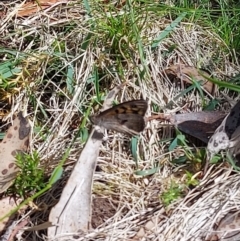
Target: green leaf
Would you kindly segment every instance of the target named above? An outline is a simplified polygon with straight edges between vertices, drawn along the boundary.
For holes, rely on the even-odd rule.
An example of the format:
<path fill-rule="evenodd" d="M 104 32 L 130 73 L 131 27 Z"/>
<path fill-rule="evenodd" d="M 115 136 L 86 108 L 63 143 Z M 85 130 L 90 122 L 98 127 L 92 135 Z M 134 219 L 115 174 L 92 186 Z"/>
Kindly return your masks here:
<path fill-rule="evenodd" d="M 80 128 L 80 130 L 81 142 L 84 143 L 86 142 L 89 136 L 88 129 L 84 127 L 85 128 Z"/>
<path fill-rule="evenodd" d="M 169 151 L 173 151 L 178 145 L 178 138 L 176 137 L 169 146 L 168 150 L 169 148 Z"/>
<path fill-rule="evenodd" d="M 138 166 L 138 162 L 137 149 L 138 141 L 138 137 L 132 137 L 131 140 L 131 144 L 130 142 L 131 146 L 131 152 L 133 156 L 133 158 L 137 166 Z"/>
<path fill-rule="evenodd" d="M 239 172 L 240 171 L 240 167 L 236 165 L 235 161 L 236 162 L 236 160 L 234 160 L 230 153 L 229 152 L 228 150 L 226 154 L 227 160 L 229 163 L 230 163 L 234 170 L 238 171 Z"/>
<path fill-rule="evenodd" d="M 54 170 L 49 180 L 49 184 L 52 185 L 58 181 L 61 177 L 63 172 L 63 167 L 61 166 L 57 166 Z"/>
<path fill-rule="evenodd" d="M 156 48 L 157 46 L 158 48 L 159 43 L 163 41 L 162 40 L 166 38 L 176 27 L 182 20 L 186 15 L 188 13 L 184 12 L 180 14 L 180 16 L 173 21 L 172 21 L 170 25 L 166 27 L 164 31 L 162 32 L 161 33 L 156 39 L 154 39 L 152 44 L 151 47 L 152 50 Z"/>
<path fill-rule="evenodd" d="M 70 94 L 74 94 L 74 85 L 73 81 L 74 77 L 74 70 L 72 66 L 70 65 L 68 65 L 67 70 L 67 80 L 66 78 L 67 90 L 68 90 Z"/>
<path fill-rule="evenodd" d="M 147 170 L 139 170 L 134 172 L 136 175 L 141 176 L 147 176 L 152 175 L 158 172 L 160 168 L 161 167 L 154 167 L 156 168 L 152 168 Z"/>
<path fill-rule="evenodd" d="M 186 163 L 186 162 L 188 159 L 186 155 L 182 156 L 179 156 L 181 157 L 172 160 L 172 163 L 178 164 L 182 164 Z"/>

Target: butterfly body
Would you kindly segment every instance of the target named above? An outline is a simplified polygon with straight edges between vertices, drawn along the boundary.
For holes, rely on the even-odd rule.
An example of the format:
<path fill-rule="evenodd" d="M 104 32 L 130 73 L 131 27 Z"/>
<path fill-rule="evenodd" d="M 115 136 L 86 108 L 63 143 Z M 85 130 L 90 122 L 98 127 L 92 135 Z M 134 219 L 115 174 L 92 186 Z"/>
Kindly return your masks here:
<path fill-rule="evenodd" d="M 145 127 L 145 121 L 144 116 L 147 110 L 148 105 L 146 100 L 135 100 L 122 103 L 102 112 L 98 115 L 97 115 L 90 117 L 91 122 L 96 125 L 104 127 L 104 128 L 114 130 L 118 132 L 125 133 L 132 135 L 136 135 L 140 133 Z"/>

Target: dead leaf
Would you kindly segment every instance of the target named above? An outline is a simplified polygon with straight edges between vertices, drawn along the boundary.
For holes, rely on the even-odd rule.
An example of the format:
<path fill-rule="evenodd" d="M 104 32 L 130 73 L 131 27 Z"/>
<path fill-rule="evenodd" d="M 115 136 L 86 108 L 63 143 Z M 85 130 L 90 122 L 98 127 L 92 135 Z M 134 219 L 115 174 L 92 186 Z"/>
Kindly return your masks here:
<path fill-rule="evenodd" d="M 39 1 L 34 1 L 28 2 L 23 5 L 22 6 L 20 10 L 18 10 L 17 17 L 26 17 L 50 7 L 51 6 L 57 3 L 64 3 L 68 0 L 62 1 L 64 0 L 37 0 Z"/>
<path fill-rule="evenodd" d="M 202 85 L 205 90 L 211 94 L 215 93 L 214 92 L 214 84 L 206 79 L 201 75 L 201 73 L 204 75 L 209 77 L 209 74 L 204 71 L 197 69 L 194 67 L 181 64 L 176 64 L 178 65 L 173 65 L 167 69 L 164 70 L 164 72 L 168 77 L 170 80 L 174 80 L 176 79 L 182 81 L 186 83 L 192 84 L 193 83 L 191 79 L 204 82 L 202 84 Z"/>
<path fill-rule="evenodd" d="M 95 171 L 100 148 L 104 134 L 103 133 L 103 128 L 96 125 L 93 129 L 84 148 L 81 153 L 79 158 L 74 167 L 66 185 L 63 190 L 59 201 L 52 209 L 49 215 L 49 221 L 53 226 L 48 228 L 48 238 L 53 239 L 64 234 L 69 233 L 67 234 L 78 232 L 86 232 L 90 229 L 91 217 L 92 184 L 94 171 Z M 117 86 L 108 93 L 104 102 L 102 111 L 103 110 L 110 108 L 115 97 L 118 92 L 122 89 L 125 84 Z M 68 239 L 72 239 L 68 235 Z"/>
<path fill-rule="evenodd" d="M 240 213 L 236 211 L 237 212 L 230 212 L 224 216 L 218 224 L 216 224 L 216 226 L 215 231 L 214 231 L 207 237 L 206 241 L 215 241 L 213 240 L 222 241 L 239 241 L 240 239 Z"/>
<path fill-rule="evenodd" d="M 200 111 L 202 112 L 197 112 L 178 114 L 161 114 L 154 116 L 149 117 L 148 120 L 159 119 L 163 120 L 164 121 L 168 121 L 181 131 L 185 133 L 195 137 L 204 142 L 207 143 L 209 139 L 217 128 L 220 125 L 227 113 L 226 112 L 218 111 L 213 112 L 209 111 Z"/>
<path fill-rule="evenodd" d="M 0 201 L 0 219 L 10 212 L 12 210 L 17 207 L 18 203 L 19 205 L 21 201 L 20 199 L 16 202 L 13 198 L 9 197 L 6 197 L 1 200 Z M 5 230 L 11 221 L 13 221 L 14 217 L 14 215 L 10 216 L 12 217 L 8 217 L 4 219 L 4 220 L 0 222 L 0 234 Z"/>
<path fill-rule="evenodd" d="M 0 193 L 4 192 L 13 182 L 16 176 L 19 169 L 16 165 L 16 161 L 15 157 L 17 153 L 26 151 L 28 147 L 29 143 L 30 126 L 26 118 L 23 117 L 22 112 L 19 112 L 16 118 L 14 119 L 13 124 L 8 130 L 3 140 L 0 144 Z"/>

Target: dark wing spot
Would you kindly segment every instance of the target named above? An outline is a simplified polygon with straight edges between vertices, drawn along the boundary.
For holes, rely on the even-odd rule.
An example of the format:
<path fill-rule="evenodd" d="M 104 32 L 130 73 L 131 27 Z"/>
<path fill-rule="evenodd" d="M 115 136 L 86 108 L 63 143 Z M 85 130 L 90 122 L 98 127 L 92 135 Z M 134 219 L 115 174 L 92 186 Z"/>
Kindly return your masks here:
<path fill-rule="evenodd" d="M 119 114 L 119 109 L 115 109 L 115 113 L 118 114 Z"/>

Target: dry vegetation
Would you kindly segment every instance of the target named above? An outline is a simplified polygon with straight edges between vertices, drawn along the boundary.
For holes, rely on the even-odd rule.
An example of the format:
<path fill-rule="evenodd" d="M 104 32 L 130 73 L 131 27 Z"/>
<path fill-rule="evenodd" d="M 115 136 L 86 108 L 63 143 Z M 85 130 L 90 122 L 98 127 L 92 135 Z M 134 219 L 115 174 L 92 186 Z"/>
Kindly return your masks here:
<path fill-rule="evenodd" d="M 177 98 L 187 86 L 183 83 L 170 80 L 164 73 L 165 69 L 176 64 L 183 64 L 206 69 L 217 79 L 227 81 L 239 73 L 238 59 L 222 39 L 201 21 L 190 21 L 191 17 L 185 18 L 159 42 L 156 48 L 151 48 L 153 41 L 182 13 L 176 11 L 172 14 L 166 9 L 161 11 L 156 8 L 157 3 L 128 2 L 121 6 L 114 2 L 110 3 L 95 1 L 89 2 L 89 9 L 80 1 L 57 4 L 28 16 L 18 17 L 16 13 L 23 1 L 10 1 L 3 4 L 5 14 L 1 17 L 0 30 L 0 55 L 3 63 L 9 61 L 11 72 L 7 78 L 6 86 L 0 88 L 2 124 L 16 111 L 23 109 L 31 122 L 32 130 L 30 152 L 37 150 L 41 160 L 41 166 L 45 168 L 46 176 L 50 176 L 53 170 L 61 160 L 67 148 L 72 144 L 70 153 L 64 166 L 63 178 L 48 192 L 34 201 L 35 205 L 30 207 L 18 217 L 18 221 L 29 218 L 28 226 L 40 224 L 48 220 L 49 211 L 56 203 L 76 161 L 83 148 L 91 127 L 88 117 L 99 109 L 99 103 L 110 89 L 124 82 L 128 83 L 118 95 L 118 102 L 140 98 L 149 99 L 150 106 L 147 112 L 147 116 L 158 113 L 185 113 L 198 111 L 212 99 L 224 99 L 227 94 L 232 101 L 238 94 L 227 89 L 216 90 L 213 96 L 205 91 L 203 96 L 195 89 Z M 206 176 L 201 177 L 198 163 L 191 164 L 191 175 L 184 174 L 184 165 L 175 165 L 172 161 L 186 154 L 186 149 L 181 145 L 169 152 L 169 146 L 176 134 L 173 127 L 153 119 L 146 128 L 137 140 L 137 150 L 133 146 L 134 141 L 122 134 L 108 131 L 102 145 L 93 183 L 93 203 L 92 229 L 86 234 L 75 239 L 68 238 L 64 240 L 172 240 L 204 240 L 216 223 L 227 213 L 239 210 L 240 200 L 240 183 L 238 175 L 225 165 L 211 166 Z M 46 231 L 25 232 L 21 231 L 17 240 L 46 240 Z M 175 200 L 167 207 L 163 205 L 162 194 L 175 187 L 178 192 Z M 225 108 L 229 109 L 230 104 L 216 106 L 218 109 Z M 188 149 L 194 153 L 195 147 L 190 143 Z M 197 180 L 198 185 L 187 185 L 191 181 Z M 153 175 L 145 175 L 150 171 Z"/>

